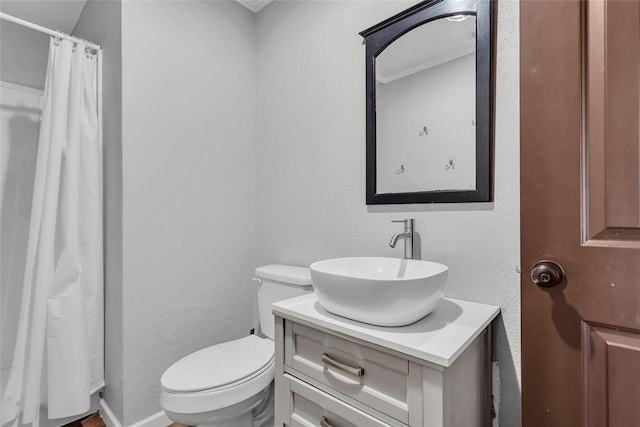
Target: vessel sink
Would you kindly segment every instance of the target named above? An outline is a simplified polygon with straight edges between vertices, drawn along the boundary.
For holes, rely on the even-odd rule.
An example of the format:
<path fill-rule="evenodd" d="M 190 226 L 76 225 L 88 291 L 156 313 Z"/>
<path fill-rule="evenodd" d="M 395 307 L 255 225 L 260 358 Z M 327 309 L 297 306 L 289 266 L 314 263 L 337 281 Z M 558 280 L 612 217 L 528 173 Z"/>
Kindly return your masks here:
<path fill-rule="evenodd" d="M 381 257 L 347 257 L 316 262 L 310 265 L 313 286 L 320 305 L 326 310 L 334 314 L 354 320 L 378 326 L 402 326 L 413 323 L 431 313 L 443 296 L 443 289 L 447 281 L 448 267 L 442 264 L 428 261 Z"/>

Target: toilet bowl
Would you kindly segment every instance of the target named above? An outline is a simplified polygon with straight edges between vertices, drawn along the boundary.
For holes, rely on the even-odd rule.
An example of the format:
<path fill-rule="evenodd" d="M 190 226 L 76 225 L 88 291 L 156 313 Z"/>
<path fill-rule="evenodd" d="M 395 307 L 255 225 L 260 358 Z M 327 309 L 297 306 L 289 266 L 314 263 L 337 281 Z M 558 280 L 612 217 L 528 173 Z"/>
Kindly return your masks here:
<path fill-rule="evenodd" d="M 161 406 L 171 420 L 189 426 L 206 427 L 271 427 L 273 422 L 274 334 L 274 319 L 270 309 L 272 303 L 304 294 L 312 291 L 308 268 L 280 265 L 270 265 L 257 268 L 255 274 L 260 283 L 258 294 L 258 309 L 260 317 L 260 330 L 264 336 L 251 335 L 205 348 L 188 355 L 171 365 L 161 377 Z"/>

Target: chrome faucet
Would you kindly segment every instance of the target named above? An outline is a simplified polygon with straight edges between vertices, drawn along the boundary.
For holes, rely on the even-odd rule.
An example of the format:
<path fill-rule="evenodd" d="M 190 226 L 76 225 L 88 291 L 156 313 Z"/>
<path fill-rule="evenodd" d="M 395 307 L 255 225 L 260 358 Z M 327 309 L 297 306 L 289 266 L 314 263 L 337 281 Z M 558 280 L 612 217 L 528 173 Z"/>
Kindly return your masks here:
<path fill-rule="evenodd" d="M 393 235 L 389 243 L 391 248 L 395 248 L 396 245 L 399 239 L 404 239 L 404 259 L 414 259 L 414 254 L 413 250 L 414 242 L 414 237 L 415 221 L 413 218 L 401 220 L 394 220 L 390 222 L 400 222 L 404 223 L 404 233 L 397 233 Z"/>

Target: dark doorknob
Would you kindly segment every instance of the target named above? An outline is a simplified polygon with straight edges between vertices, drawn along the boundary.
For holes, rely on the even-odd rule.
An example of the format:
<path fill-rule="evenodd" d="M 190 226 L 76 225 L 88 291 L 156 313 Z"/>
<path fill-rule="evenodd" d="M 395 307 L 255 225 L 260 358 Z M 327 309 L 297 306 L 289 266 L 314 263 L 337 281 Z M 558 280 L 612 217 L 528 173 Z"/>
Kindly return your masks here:
<path fill-rule="evenodd" d="M 552 287 L 561 283 L 565 275 L 562 267 L 553 261 L 543 260 L 534 265 L 531 271 L 531 280 L 537 285 L 543 287 Z"/>

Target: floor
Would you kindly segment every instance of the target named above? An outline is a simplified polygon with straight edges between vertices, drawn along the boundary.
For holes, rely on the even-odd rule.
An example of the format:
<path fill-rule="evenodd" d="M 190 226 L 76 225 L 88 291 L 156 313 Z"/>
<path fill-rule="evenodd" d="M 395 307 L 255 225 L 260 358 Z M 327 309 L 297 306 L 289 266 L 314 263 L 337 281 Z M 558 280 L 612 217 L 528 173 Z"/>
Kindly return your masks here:
<path fill-rule="evenodd" d="M 98 412 L 85 417 L 81 419 L 68 424 L 61 427 L 106 427 L 106 425 L 101 417 Z"/>

